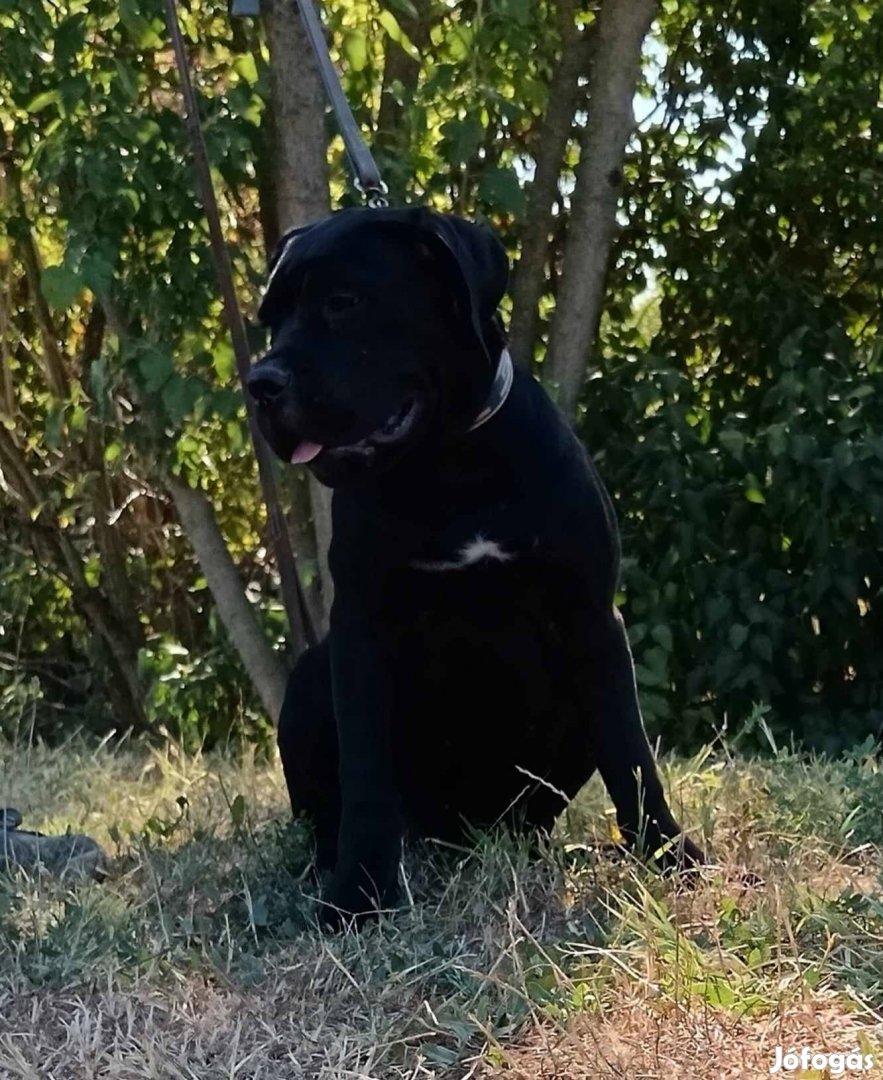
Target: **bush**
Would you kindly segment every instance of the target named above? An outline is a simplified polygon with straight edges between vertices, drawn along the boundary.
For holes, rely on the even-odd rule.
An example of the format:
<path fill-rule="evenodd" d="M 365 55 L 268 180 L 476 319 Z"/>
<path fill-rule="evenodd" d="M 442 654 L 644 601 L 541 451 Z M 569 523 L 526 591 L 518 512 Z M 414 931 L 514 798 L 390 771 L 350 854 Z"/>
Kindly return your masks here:
<path fill-rule="evenodd" d="M 583 433 L 617 502 L 623 534 L 623 591 L 645 714 L 669 745 L 689 750 L 710 737 L 723 722 L 738 728 L 758 702 L 771 705 L 770 728 L 780 745 L 790 740 L 834 753 L 879 730 L 883 721 L 883 559 L 883 375 L 878 348 L 857 356 L 840 335 L 803 326 L 788 335 L 770 358 L 770 378 L 735 384 L 732 395 L 711 400 L 701 372 L 651 355 L 609 364 L 602 378 L 593 381 Z"/>

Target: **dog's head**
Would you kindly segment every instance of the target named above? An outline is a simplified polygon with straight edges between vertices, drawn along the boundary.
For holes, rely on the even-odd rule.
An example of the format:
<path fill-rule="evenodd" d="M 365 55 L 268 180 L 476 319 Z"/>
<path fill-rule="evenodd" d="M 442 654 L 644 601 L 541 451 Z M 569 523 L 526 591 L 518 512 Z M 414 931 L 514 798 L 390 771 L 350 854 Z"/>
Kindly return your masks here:
<path fill-rule="evenodd" d="M 423 209 L 348 209 L 285 236 L 273 258 L 268 286 L 258 315 L 271 331 L 271 350 L 252 369 L 247 386 L 256 404 L 258 424 L 273 450 L 286 461 L 308 463 L 318 479 L 332 487 L 393 465 L 418 444 L 468 429 L 486 401 L 504 342 L 496 310 L 506 288 L 508 265 L 503 246 L 487 228 Z"/>

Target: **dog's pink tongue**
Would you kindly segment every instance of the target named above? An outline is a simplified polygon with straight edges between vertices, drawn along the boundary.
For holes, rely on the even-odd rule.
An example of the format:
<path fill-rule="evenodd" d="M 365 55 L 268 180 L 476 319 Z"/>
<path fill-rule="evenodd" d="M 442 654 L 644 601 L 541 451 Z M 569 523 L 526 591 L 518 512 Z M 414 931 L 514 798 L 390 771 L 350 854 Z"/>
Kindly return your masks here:
<path fill-rule="evenodd" d="M 290 460 L 292 464 L 296 464 L 307 463 L 313 460 L 323 450 L 323 446 L 319 444 L 305 441 L 300 444 L 293 452 Z"/>

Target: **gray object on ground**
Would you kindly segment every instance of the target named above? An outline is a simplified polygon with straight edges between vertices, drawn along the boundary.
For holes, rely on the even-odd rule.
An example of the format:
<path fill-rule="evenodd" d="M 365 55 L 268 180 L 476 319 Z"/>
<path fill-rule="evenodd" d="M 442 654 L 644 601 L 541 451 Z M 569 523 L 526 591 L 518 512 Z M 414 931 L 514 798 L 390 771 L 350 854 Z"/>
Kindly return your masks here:
<path fill-rule="evenodd" d="M 0 872 L 22 869 L 31 874 L 42 871 L 61 877 L 91 878 L 102 879 L 106 876 L 106 856 L 99 844 L 88 836 L 70 833 L 59 836 L 46 836 L 35 832 L 19 830 L 22 817 L 18 811 L 10 807 L 0 808 Z"/>

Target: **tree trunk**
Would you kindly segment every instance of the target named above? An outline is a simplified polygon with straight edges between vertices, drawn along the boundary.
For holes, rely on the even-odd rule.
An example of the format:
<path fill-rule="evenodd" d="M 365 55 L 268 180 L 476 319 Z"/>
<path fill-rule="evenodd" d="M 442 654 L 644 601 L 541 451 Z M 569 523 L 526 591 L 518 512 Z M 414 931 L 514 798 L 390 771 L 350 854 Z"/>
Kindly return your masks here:
<path fill-rule="evenodd" d="M 323 595 L 323 585 L 320 562 L 319 542 L 316 532 L 311 494 L 310 475 L 306 469 L 292 469 L 290 473 L 291 512 L 290 523 L 294 547 L 301 576 L 302 588 L 316 634 L 321 637 L 327 629 L 327 621 Z"/>
<path fill-rule="evenodd" d="M 332 491 L 318 483 L 313 476 L 309 473 L 309 483 L 310 499 L 313 516 L 313 524 L 316 536 L 319 574 L 322 582 L 322 593 L 325 615 L 322 626 L 327 631 L 328 620 L 334 596 L 333 582 L 330 571 L 328 559 L 332 533 Z"/>
<path fill-rule="evenodd" d="M 100 558 L 100 572 L 102 589 L 119 624 L 124 627 L 135 654 L 144 644 L 143 628 L 137 614 L 138 608 L 127 565 L 127 549 L 124 534 L 111 523 L 116 509 L 114 486 L 108 474 L 104 458 L 105 446 L 102 427 L 92 411 L 88 417 L 86 435 L 82 448 L 82 471 L 90 477 L 89 490 L 94 520 L 93 533 Z M 84 392 L 88 393 L 87 382 L 92 363 L 100 357 L 107 323 L 106 315 L 100 301 L 96 299 L 93 303 L 87 322 L 77 366 L 79 380 Z"/>
<path fill-rule="evenodd" d="M 324 92 L 311 48 L 302 27 L 296 5 L 290 0 L 262 0 L 270 58 L 271 123 L 275 126 L 273 144 L 279 228 L 283 231 L 318 219 L 326 215 L 330 210 Z"/>
<path fill-rule="evenodd" d="M 320 219 L 330 211 L 324 92 L 310 45 L 302 27 L 296 4 L 289 0 L 263 0 L 262 7 L 270 56 L 270 106 L 271 138 L 265 143 L 271 152 L 270 173 L 263 185 L 265 193 L 276 196 L 275 215 L 267 211 L 262 215 L 283 231 Z M 293 480 L 291 489 L 294 512 L 299 518 L 295 528 L 301 550 L 314 550 L 317 557 L 321 604 L 316 603 L 315 588 L 307 598 L 311 610 L 319 608 L 321 615 L 317 629 L 326 627 L 333 591 L 327 561 L 327 540 L 331 532 L 329 495 L 316 496 L 318 486 L 311 478 L 309 488 Z M 313 534 L 312 542 L 307 534 L 311 529 Z"/>
<path fill-rule="evenodd" d="M 11 368 L 9 362 L 12 350 L 10 313 L 12 309 L 11 296 L 11 261 L 7 254 L 0 253 L 0 417 L 4 416 L 12 417 L 16 409 L 16 401 Z M 8 187 L 4 167 L 0 162 L 0 205 L 6 205 L 8 198 Z"/>
<path fill-rule="evenodd" d="M 534 178 L 528 188 L 519 260 L 515 268 L 511 293 L 513 305 L 509 331 L 510 352 L 517 363 L 528 366 L 533 362 L 539 327 L 539 304 L 546 286 L 546 265 L 551 233 L 555 223 L 553 211 L 557 196 L 561 168 L 571 134 L 574 114 L 580 96 L 579 77 L 589 68 L 590 42 L 576 27 L 573 0 L 563 0 L 559 7 L 559 20 L 561 27 L 562 52 L 551 81 L 546 110 L 536 138 Z"/>
<path fill-rule="evenodd" d="M 640 71 L 642 44 L 657 8 L 656 0 L 604 0 L 598 22 L 595 58 L 590 77 L 590 118 L 584 133 L 563 258 L 562 278 L 558 293 L 547 358 L 547 380 L 556 391 L 559 404 L 568 416 L 574 415 L 595 340 L 603 302 L 607 263 L 615 231 L 615 216 L 623 181 L 622 168 L 625 146 L 634 124 L 632 103 Z"/>
<path fill-rule="evenodd" d="M 421 63 L 388 37 L 386 42 L 380 106 L 378 115 L 374 149 L 389 189 L 389 198 L 392 205 L 403 202 L 411 181 L 408 169 L 410 162 L 411 131 L 408 122 L 407 106 L 413 100 L 420 76 Z M 402 30 L 418 51 L 422 53 L 428 45 L 432 25 L 431 0 L 414 0 L 415 18 L 403 8 L 395 13 Z"/>
<path fill-rule="evenodd" d="M 285 691 L 286 677 L 283 665 L 266 640 L 254 611 L 246 596 L 243 584 L 218 527 L 212 506 L 204 494 L 170 475 L 165 482 L 175 504 L 179 519 L 193 547 L 224 625 L 271 719 L 275 722 L 279 715 Z"/>

